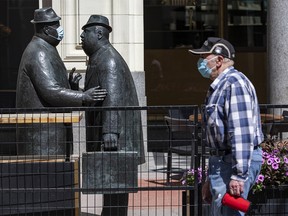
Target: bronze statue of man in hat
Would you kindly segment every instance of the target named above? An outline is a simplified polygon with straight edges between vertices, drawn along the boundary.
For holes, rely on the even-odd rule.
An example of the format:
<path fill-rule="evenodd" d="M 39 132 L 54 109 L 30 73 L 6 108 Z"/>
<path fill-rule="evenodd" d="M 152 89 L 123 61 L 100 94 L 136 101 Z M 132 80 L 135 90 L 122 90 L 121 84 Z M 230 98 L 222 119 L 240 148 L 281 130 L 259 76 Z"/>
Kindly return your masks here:
<path fill-rule="evenodd" d="M 68 81 L 66 68 L 60 57 L 56 47 L 61 41 L 64 35 L 63 29 L 59 22 L 61 19 L 51 7 L 45 8 L 36 9 L 34 13 L 34 18 L 31 22 L 35 28 L 35 34 L 23 53 L 19 68 L 18 74 L 16 94 L 16 108 L 23 108 L 63 107 L 75 107 L 82 106 L 83 103 L 96 102 L 104 100 L 107 92 L 98 88 L 94 87 L 84 92 L 71 89 L 71 85 L 77 86 L 81 75 L 71 76 Z M 18 128 L 18 144 L 17 149 L 19 155 L 65 155 L 67 150 L 65 143 L 67 143 L 67 129 L 64 124 L 43 124 L 39 125 L 33 124 L 33 127 L 30 126 Z"/>
<path fill-rule="evenodd" d="M 112 30 L 107 17 L 100 15 L 91 15 L 87 23 L 82 28 L 83 31 L 81 35 L 82 47 L 85 53 L 89 56 L 89 60 L 85 80 L 85 89 L 92 88 L 98 86 L 107 90 L 107 96 L 102 103 L 103 106 L 110 107 L 139 106 L 138 98 L 135 86 L 131 72 L 127 64 L 121 55 L 112 45 L 109 40 L 109 34 Z M 102 112 L 86 112 L 86 129 L 87 151 L 100 151 L 102 143 L 105 151 L 121 151 L 125 152 L 132 151 L 137 151 L 138 154 L 136 163 L 139 165 L 145 162 L 142 130 L 141 115 L 140 110 L 111 110 Z M 104 194 L 104 203 L 102 216 L 110 215 L 117 216 L 123 216 L 127 215 L 128 199 L 128 192 L 121 194 Z"/>

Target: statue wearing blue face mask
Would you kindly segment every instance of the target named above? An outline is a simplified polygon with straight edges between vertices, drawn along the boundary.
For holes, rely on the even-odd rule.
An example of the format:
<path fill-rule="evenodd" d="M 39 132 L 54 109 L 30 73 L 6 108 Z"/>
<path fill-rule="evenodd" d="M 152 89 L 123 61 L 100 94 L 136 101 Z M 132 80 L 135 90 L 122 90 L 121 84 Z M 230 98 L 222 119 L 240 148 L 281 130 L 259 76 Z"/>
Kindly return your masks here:
<path fill-rule="evenodd" d="M 63 39 L 64 35 L 64 30 L 62 26 L 60 26 L 56 29 L 58 36 L 58 38 L 57 39 L 61 41 Z"/>
<path fill-rule="evenodd" d="M 56 39 L 56 40 L 61 41 L 64 37 L 64 30 L 62 26 L 60 26 L 56 29 L 50 26 L 48 26 L 48 28 L 53 30 L 56 31 L 57 37 L 56 37 L 53 35 L 48 33 L 49 36 Z"/>
<path fill-rule="evenodd" d="M 80 91 L 76 91 L 78 88 L 71 89 L 75 82 L 78 86 L 80 80 L 67 79 L 67 70 L 57 51 L 56 47 L 64 37 L 63 27 L 59 23 L 60 18 L 52 8 L 42 8 L 34 10 L 34 18 L 31 22 L 35 25 L 35 34 L 23 53 L 19 68 L 16 93 L 16 108 L 32 108 L 55 107 L 75 107 L 82 106 L 83 103 L 91 103 L 98 102 L 94 95 L 101 90 L 94 88 L 88 89 L 84 92 Z M 66 126 L 58 124 L 55 128 L 41 123 L 41 127 L 20 128 L 17 137 L 18 142 L 26 144 L 17 146 L 18 155 L 64 155 L 67 151 L 65 143 L 67 139 Z M 99 97 L 100 101 L 106 97 Z"/>

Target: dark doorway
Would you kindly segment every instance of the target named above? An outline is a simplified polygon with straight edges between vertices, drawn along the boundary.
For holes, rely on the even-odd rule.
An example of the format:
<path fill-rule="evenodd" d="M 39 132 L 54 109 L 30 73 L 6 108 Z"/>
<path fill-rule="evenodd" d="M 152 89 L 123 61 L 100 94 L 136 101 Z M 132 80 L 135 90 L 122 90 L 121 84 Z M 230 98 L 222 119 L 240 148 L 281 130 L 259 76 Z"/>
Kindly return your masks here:
<path fill-rule="evenodd" d="M 35 9 L 39 8 L 39 0 L 0 0 L 0 108 L 7 107 L 11 108 L 15 107 L 15 102 L 16 86 L 18 69 L 22 54 L 27 45 L 31 39 L 34 33 L 34 26 L 30 22 L 33 18 Z"/>

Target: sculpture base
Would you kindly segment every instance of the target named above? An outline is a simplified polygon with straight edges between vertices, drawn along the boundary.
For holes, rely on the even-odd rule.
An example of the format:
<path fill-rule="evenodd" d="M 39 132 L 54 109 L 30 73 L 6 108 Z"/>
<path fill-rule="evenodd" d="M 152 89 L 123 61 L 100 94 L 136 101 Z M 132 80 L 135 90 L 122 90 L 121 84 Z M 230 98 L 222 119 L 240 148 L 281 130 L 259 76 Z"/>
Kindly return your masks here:
<path fill-rule="evenodd" d="M 78 162 L 67 162 L 59 160 L 27 160 L 18 160 L 0 161 L 0 183 L 1 187 L 0 206 L 0 215 L 11 215 L 16 214 L 18 215 L 30 213 L 42 215 L 43 212 L 55 212 L 68 212 L 78 211 L 79 205 L 79 195 L 74 189 L 79 187 L 78 180 Z"/>

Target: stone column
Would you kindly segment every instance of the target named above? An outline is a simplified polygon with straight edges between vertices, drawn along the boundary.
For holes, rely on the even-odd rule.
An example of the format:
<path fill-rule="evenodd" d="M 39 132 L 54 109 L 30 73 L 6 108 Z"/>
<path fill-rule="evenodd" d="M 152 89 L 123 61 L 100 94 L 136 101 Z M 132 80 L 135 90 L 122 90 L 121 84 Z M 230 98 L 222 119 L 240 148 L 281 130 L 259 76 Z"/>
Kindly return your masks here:
<path fill-rule="evenodd" d="M 288 104 L 288 40 L 287 42 L 288 34 L 288 26 L 287 22 L 288 16 L 287 10 L 288 6 L 288 1 L 278 0 L 267 0 L 268 4 L 267 11 L 268 9 L 267 27 L 268 45 L 267 43 L 268 69 L 268 85 L 269 89 L 268 94 L 269 96 L 268 103 L 275 104 Z"/>

